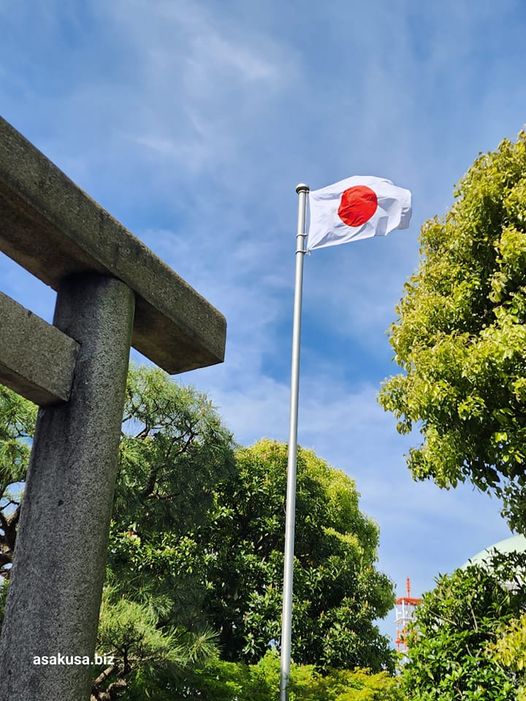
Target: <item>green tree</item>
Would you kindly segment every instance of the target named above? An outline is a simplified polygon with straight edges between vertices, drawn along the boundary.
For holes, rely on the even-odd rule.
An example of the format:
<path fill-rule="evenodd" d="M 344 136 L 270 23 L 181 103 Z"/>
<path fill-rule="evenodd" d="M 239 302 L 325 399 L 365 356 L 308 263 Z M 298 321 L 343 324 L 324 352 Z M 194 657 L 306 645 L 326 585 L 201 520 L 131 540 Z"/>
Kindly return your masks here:
<path fill-rule="evenodd" d="M 391 342 L 404 373 L 387 380 L 380 395 L 380 402 L 399 419 L 398 430 L 405 434 L 417 425 L 423 436 L 423 443 L 409 452 L 408 463 L 415 479 L 433 478 L 440 487 L 454 487 L 460 481 L 470 480 L 479 489 L 492 492 L 503 499 L 504 510 L 512 526 L 524 531 L 526 527 L 526 171 L 526 133 L 521 132 L 516 143 L 504 140 L 496 151 L 479 157 L 456 188 L 454 205 L 444 218 L 427 221 L 421 231 L 421 260 L 418 271 L 406 283 L 404 296 L 397 309 L 399 318 L 391 329 Z"/>
<path fill-rule="evenodd" d="M 220 701 L 276 701 L 279 687 L 279 657 L 275 651 L 270 651 L 257 663 L 253 665 L 229 662 L 217 658 L 203 666 L 198 665 L 182 679 L 172 687 L 173 694 L 172 701 L 206 699 Z M 313 665 L 299 665 L 293 664 L 291 668 L 290 693 L 290 701 L 403 701 L 397 677 L 389 676 L 386 672 L 374 673 L 362 669 L 351 670 L 331 670 L 324 674 L 320 674 Z"/>
<path fill-rule="evenodd" d="M 517 697 L 517 701 L 526 701 L 526 613 L 524 613 L 518 618 L 514 618 L 501 627 L 499 638 L 488 647 L 496 662 L 502 665 L 509 670 L 510 674 L 514 675 L 518 685 Z"/>
<path fill-rule="evenodd" d="M 6 388 L 0 385 L 0 580 L 9 578 L 16 538 L 22 488 L 20 483 L 25 479 L 30 449 L 30 438 L 33 434 L 36 415 L 36 408 L 30 403 Z"/>
<path fill-rule="evenodd" d="M 223 426 L 217 413 L 207 398 L 193 389 L 176 384 L 161 370 L 132 367 L 129 374 L 123 424 L 120 467 L 117 483 L 110 537 L 109 566 L 116 586 L 120 587 L 122 594 L 142 603 L 154 596 L 163 596 L 170 608 L 161 617 L 161 624 L 183 626 L 195 632 L 207 627 L 202 605 L 206 583 L 206 567 L 210 556 L 198 543 L 195 535 L 197 528 L 208 520 L 215 486 L 234 472 L 234 457 L 232 436 Z"/>
<path fill-rule="evenodd" d="M 385 616 L 392 606 L 394 598 L 391 582 L 375 568 L 378 539 L 378 527 L 359 510 L 355 482 L 342 472 L 331 467 L 311 451 L 300 449 L 298 453 L 293 629 L 292 642 L 293 659 L 298 663 L 315 664 L 321 668 L 369 667 L 375 671 L 392 666 L 393 660 L 387 640 L 373 623 L 375 619 Z M 286 444 L 264 439 L 252 447 L 238 450 L 236 457 L 236 474 L 217 485 L 211 521 L 197 533 L 198 540 L 210 555 L 204 606 L 213 627 L 218 631 L 220 648 L 225 659 L 257 662 L 280 636 L 287 451 Z"/>
<path fill-rule="evenodd" d="M 471 565 L 452 574 L 440 576 L 434 590 L 424 595 L 422 604 L 417 608 L 414 623 L 408 637 L 409 648 L 408 661 L 403 670 L 402 685 L 407 697 L 416 701 L 454 701 L 483 699 L 487 701 L 508 701 L 515 698 L 519 688 L 518 678 L 497 659 L 493 648 L 501 637 L 503 628 L 522 614 L 526 607 L 526 564 L 522 556 L 515 553 L 507 556 L 495 555 L 487 566 Z"/>
<path fill-rule="evenodd" d="M 237 450 L 233 459 L 231 440 L 203 397 L 172 384 L 158 371 L 136 372 L 131 379 L 125 419 L 126 432 L 122 446 L 122 458 L 111 539 L 110 567 L 124 594 L 141 603 L 145 596 L 162 595 L 171 601 L 171 611 L 160 619 L 162 625 L 183 625 L 196 633 L 208 625 L 215 629 L 223 658 L 256 663 L 279 638 L 280 630 L 287 446 L 266 440 L 251 448 Z M 299 450 L 298 479 L 294 636 L 293 654 L 297 662 L 314 663 L 323 668 L 361 665 L 377 670 L 394 665 L 387 639 L 381 635 L 372 621 L 387 614 L 393 603 L 392 584 L 375 569 L 378 528 L 358 510 L 358 495 L 353 481 L 308 451 Z"/>
<path fill-rule="evenodd" d="M 186 629 L 164 627 L 159 623 L 163 610 L 163 600 L 159 599 L 140 604 L 122 597 L 110 586 L 106 586 L 101 609 L 97 646 L 98 651 L 105 656 L 105 663 L 94 671 L 91 696 L 91 701 L 112 701 L 117 698 L 124 698 L 128 701 L 141 701 L 146 698 L 154 698 L 158 701 L 174 701 L 170 691 L 172 685 L 176 684 L 197 665 L 209 660 L 215 654 L 214 635 L 205 631 L 198 635 L 190 633 Z"/>

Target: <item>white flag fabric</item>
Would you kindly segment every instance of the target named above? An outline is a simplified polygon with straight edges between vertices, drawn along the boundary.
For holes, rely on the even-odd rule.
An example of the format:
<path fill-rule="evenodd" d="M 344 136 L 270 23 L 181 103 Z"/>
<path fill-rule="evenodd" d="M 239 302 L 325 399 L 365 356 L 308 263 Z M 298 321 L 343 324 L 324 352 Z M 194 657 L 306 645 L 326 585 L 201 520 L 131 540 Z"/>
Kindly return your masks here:
<path fill-rule="evenodd" d="M 384 236 L 394 229 L 403 229 L 408 227 L 411 216 L 411 192 L 406 189 L 396 186 L 389 180 L 371 176 L 354 176 L 309 193 L 310 219 L 307 242 L 307 250 L 331 246 L 376 236 Z"/>

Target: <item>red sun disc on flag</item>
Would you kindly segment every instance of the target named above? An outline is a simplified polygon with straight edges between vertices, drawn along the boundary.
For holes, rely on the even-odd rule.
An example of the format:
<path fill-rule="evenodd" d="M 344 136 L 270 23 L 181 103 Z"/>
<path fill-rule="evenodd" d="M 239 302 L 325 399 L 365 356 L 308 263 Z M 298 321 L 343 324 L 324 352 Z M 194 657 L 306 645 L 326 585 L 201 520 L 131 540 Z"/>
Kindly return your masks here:
<path fill-rule="evenodd" d="M 343 192 L 338 210 L 338 214 L 341 220 L 349 227 L 357 227 L 366 223 L 375 214 L 378 204 L 377 195 L 372 189 L 366 186 L 359 185 L 349 188 Z"/>

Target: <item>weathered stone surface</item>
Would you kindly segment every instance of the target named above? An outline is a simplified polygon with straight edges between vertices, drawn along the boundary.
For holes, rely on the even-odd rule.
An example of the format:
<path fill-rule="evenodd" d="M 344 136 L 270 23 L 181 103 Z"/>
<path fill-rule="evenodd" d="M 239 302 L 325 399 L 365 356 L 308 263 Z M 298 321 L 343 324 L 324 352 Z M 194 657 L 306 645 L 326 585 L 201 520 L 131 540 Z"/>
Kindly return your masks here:
<path fill-rule="evenodd" d="M 106 556 L 108 535 L 114 489 L 134 307 L 134 295 L 128 287 L 118 280 L 96 275 L 87 275 L 65 281 L 59 290 L 55 320 L 56 326 L 80 344 L 71 397 L 68 403 L 40 409 L 18 532 L 12 577 L 0 645 L 0 701 L 88 701 L 91 668 L 83 665 L 40 666 L 33 664 L 34 656 L 73 655 L 93 657 Z"/>
<path fill-rule="evenodd" d="M 0 382 L 42 407 L 69 400 L 75 366 L 78 344 L 54 326 L 50 325 L 5 295 L 0 292 Z"/>
<path fill-rule="evenodd" d="M 224 355 L 226 324 L 223 316 L 106 211 L 81 190 L 63 173 L 9 124 L 0 117 L 0 249 L 55 290 L 62 280 L 72 274 L 95 272 L 112 276 L 124 282 L 136 292 L 136 311 L 132 345 L 168 372 L 175 373 L 222 362 Z"/>

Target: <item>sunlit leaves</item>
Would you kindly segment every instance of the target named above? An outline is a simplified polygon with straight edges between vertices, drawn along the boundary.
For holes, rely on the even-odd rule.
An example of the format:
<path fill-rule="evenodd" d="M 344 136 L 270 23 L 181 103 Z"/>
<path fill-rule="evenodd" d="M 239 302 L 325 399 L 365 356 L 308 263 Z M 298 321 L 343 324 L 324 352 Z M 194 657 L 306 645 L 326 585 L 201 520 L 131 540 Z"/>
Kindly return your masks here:
<path fill-rule="evenodd" d="M 495 152 L 479 157 L 457 187 L 454 205 L 443 220 L 433 219 L 424 224 L 421 233 L 421 261 L 417 271 L 406 284 L 404 295 L 398 307 L 399 318 L 390 331 L 396 359 L 404 373 L 386 381 L 380 396 L 381 404 L 398 418 L 398 431 L 406 434 L 416 425 L 423 435 L 423 444 L 409 453 L 408 463 L 416 479 L 432 478 L 442 487 L 455 486 L 459 481 L 470 480 L 480 489 L 492 491 L 502 498 L 506 514 L 515 527 L 525 529 L 526 442 L 526 210 L 526 133 L 521 133 L 516 143 L 504 141 Z"/>
<path fill-rule="evenodd" d="M 36 416 L 36 406 L 27 401 L 8 389 L 0 385 L 0 495 L 9 483 L 20 481 L 24 479 L 29 457 L 30 445 L 30 440 L 33 434 Z"/>
<path fill-rule="evenodd" d="M 188 698 L 204 698 L 216 701 L 272 701 L 278 697 L 279 681 L 279 657 L 274 653 L 269 651 L 255 666 L 218 660 L 202 668 L 197 668 L 192 676 L 187 679 Z M 398 679 L 384 672 L 372 673 L 365 669 L 345 670 L 334 670 L 322 675 L 311 665 L 298 665 L 292 664 L 289 693 L 290 701 L 405 701 L 399 686 Z M 182 695 L 174 698 L 187 698 Z"/>
<path fill-rule="evenodd" d="M 519 701 L 526 701 L 526 613 L 523 613 L 520 617 L 512 619 L 501 627 L 499 638 L 488 646 L 488 652 L 492 655 L 496 662 L 508 669 L 510 676 L 515 677 L 518 687 L 516 699 Z"/>
<path fill-rule="evenodd" d="M 449 575 L 439 576 L 435 589 L 424 596 L 422 604 L 418 607 L 413 627 L 409 637 L 409 657 L 403 671 L 402 680 L 406 698 L 411 701 L 456 701 L 460 699 L 483 699 L 487 701 L 508 701 L 515 697 L 520 681 L 501 664 L 506 656 L 507 644 L 503 639 L 497 646 L 502 659 L 497 659 L 495 645 L 506 629 L 511 633 L 518 631 L 515 624 L 508 630 L 509 622 L 517 619 L 526 609 L 526 572 L 522 555 L 513 554 L 507 556 L 495 555 L 490 565 L 473 565 Z"/>

